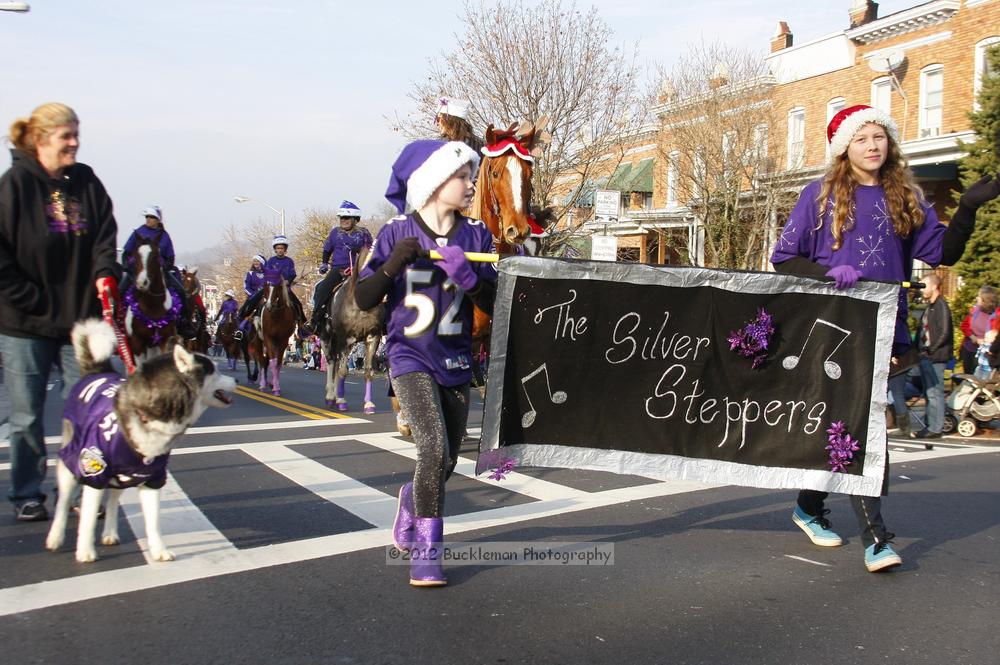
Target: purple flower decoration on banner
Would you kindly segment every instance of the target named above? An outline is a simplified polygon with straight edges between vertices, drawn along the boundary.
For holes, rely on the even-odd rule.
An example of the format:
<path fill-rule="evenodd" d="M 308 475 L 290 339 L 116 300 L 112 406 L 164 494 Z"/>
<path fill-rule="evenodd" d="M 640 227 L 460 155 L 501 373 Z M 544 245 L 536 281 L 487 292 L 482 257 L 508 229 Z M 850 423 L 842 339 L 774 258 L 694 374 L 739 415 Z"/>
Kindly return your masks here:
<path fill-rule="evenodd" d="M 507 475 L 512 472 L 516 464 L 516 460 L 513 458 L 505 458 L 497 468 L 493 469 L 493 473 L 488 477 L 492 480 L 500 481 L 506 479 Z"/>
<path fill-rule="evenodd" d="M 758 368 L 766 359 L 771 336 L 774 332 L 773 317 L 760 307 L 756 317 L 750 321 L 741 329 L 732 331 L 727 339 L 730 345 L 730 349 L 743 357 L 752 358 L 752 369 Z"/>
<path fill-rule="evenodd" d="M 829 444 L 824 448 L 830 452 L 830 462 L 832 472 L 846 472 L 847 468 L 852 462 L 855 453 L 860 449 L 857 440 L 852 438 L 846 430 L 843 421 L 836 421 L 826 430 Z"/>
<path fill-rule="evenodd" d="M 502 457 L 499 450 L 491 450 L 481 453 L 481 458 L 485 459 L 485 466 L 491 469 L 493 473 L 489 477 L 489 479 L 500 481 L 506 479 L 507 475 L 512 471 L 516 464 L 516 459 L 512 458 Z"/>

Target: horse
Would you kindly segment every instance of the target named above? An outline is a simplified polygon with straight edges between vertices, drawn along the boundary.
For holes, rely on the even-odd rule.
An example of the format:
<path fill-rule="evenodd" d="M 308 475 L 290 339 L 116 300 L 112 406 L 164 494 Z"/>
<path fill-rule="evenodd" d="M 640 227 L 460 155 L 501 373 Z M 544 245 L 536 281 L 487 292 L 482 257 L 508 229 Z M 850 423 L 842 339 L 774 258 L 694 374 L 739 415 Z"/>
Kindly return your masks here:
<path fill-rule="evenodd" d="M 497 130 L 491 123 L 486 130 L 486 144 L 482 151 L 484 156 L 478 173 L 475 198 L 471 212 L 473 217 L 482 220 L 493 235 L 496 251 L 502 255 L 520 249 L 534 231 L 540 230 L 534 217 L 531 205 L 533 168 L 535 159 L 540 156 L 543 148 L 552 138 L 544 129 L 549 119 L 544 117 L 533 123 L 512 124 L 507 130 Z M 483 348 L 488 354 L 491 318 L 485 311 L 475 308 L 472 334 L 474 376 L 483 391 L 483 374 L 480 364 L 480 355 Z"/>
<path fill-rule="evenodd" d="M 197 268 L 187 269 L 182 272 L 181 282 L 186 295 L 191 305 L 191 320 L 192 326 L 196 331 L 195 339 L 185 340 L 184 345 L 188 351 L 195 351 L 206 354 L 211 344 L 211 338 L 208 332 L 206 317 L 201 312 L 199 307 L 195 304 L 200 294 L 200 282 L 197 277 Z"/>
<path fill-rule="evenodd" d="M 152 238 L 141 240 L 132 253 L 134 276 L 134 282 L 121 294 L 126 307 L 124 315 L 125 331 L 130 349 L 138 364 L 152 355 L 154 351 L 161 353 L 166 351 L 168 343 L 175 334 L 182 302 L 180 293 L 168 287 L 160 257 L 159 246 L 161 233 Z"/>
<path fill-rule="evenodd" d="M 218 341 L 223 347 L 227 360 L 229 370 L 235 370 L 238 361 L 241 355 L 244 351 L 243 347 L 235 337 L 238 326 L 238 322 L 235 315 L 231 312 L 227 312 L 218 326 L 216 335 Z"/>
<path fill-rule="evenodd" d="M 269 368 L 272 395 L 280 396 L 280 371 L 284 354 L 291 336 L 295 328 L 295 313 L 291 303 L 288 284 L 280 273 L 268 271 L 265 276 L 261 314 L 255 318 L 256 335 L 247 343 L 250 352 L 264 371 L 259 372 L 259 389 L 263 392 L 266 388 Z"/>
<path fill-rule="evenodd" d="M 345 394 L 345 383 L 348 372 L 347 360 L 350 349 L 357 341 L 365 341 L 365 358 L 364 365 L 365 381 L 364 414 L 375 414 L 375 406 L 372 397 L 373 361 L 383 330 L 385 313 L 384 305 L 380 304 L 370 310 L 362 310 L 357 306 L 354 296 L 358 275 L 369 251 L 365 248 L 360 253 L 349 278 L 340 283 L 331 295 L 326 319 L 322 321 L 318 332 L 327 362 L 327 373 L 325 391 L 326 405 L 336 405 L 341 412 L 348 409 Z"/>

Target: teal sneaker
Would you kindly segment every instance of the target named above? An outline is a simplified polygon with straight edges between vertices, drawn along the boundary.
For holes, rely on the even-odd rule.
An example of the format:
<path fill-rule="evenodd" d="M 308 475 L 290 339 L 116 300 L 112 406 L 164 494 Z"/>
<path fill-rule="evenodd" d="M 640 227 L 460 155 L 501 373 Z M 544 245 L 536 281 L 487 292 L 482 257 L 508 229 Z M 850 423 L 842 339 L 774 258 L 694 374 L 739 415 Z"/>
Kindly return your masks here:
<path fill-rule="evenodd" d="M 877 572 L 893 568 L 902 564 L 902 558 L 893 550 L 889 541 L 894 535 L 887 533 L 884 540 L 867 547 L 865 551 L 865 563 L 866 567 L 869 572 Z"/>
<path fill-rule="evenodd" d="M 842 545 L 843 541 L 841 537 L 831 530 L 831 524 L 824 516 L 831 511 L 824 509 L 820 515 L 814 517 L 807 514 L 798 506 L 796 506 L 792 518 L 794 523 L 801 528 L 815 545 L 826 547 L 833 547 Z"/>

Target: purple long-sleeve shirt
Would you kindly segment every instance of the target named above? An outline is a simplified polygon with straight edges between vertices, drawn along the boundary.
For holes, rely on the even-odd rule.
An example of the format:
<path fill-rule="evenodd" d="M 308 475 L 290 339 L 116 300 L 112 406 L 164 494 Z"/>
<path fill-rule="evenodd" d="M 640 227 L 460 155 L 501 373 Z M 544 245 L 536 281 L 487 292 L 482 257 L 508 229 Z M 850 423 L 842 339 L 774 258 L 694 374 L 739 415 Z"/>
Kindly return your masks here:
<path fill-rule="evenodd" d="M 898 282 L 910 280 L 915 259 L 936 267 L 941 260 L 945 226 L 940 223 L 932 206 L 926 200 L 921 203 L 925 216 L 922 226 L 913 230 L 909 238 L 901 238 L 895 231 L 882 185 L 857 185 L 855 196 L 854 225 L 843 231 L 841 249 L 833 250 L 834 239 L 831 230 L 833 207 L 832 201 L 828 201 L 820 224 L 820 205 L 817 200 L 823 182 L 818 180 L 809 184 L 802 192 L 774 248 L 771 263 L 778 264 L 795 257 L 803 257 L 827 267 L 850 265 L 860 270 L 863 278 Z M 910 346 L 910 337 L 906 321 L 908 309 L 905 289 L 900 289 L 894 342 L 897 349 Z"/>

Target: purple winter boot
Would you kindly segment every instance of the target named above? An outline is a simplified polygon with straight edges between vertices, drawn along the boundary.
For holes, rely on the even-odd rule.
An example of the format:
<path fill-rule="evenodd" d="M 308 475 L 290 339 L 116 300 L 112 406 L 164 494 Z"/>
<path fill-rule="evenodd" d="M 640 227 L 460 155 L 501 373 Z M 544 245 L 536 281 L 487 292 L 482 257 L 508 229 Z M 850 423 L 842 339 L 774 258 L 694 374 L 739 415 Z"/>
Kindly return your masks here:
<path fill-rule="evenodd" d="M 403 485 L 399 493 L 397 514 L 393 525 L 393 541 L 397 549 L 402 550 L 408 549 L 412 545 L 414 520 L 414 504 L 412 490 L 413 484 L 410 482 Z"/>
<path fill-rule="evenodd" d="M 447 580 L 441 568 L 441 560 L 443 556 L 443 518 L 433 518 L 415 517 L 414 524 L 413 542 L 410 552 L 411 557 L 410 584 L 418 587 L 443 586 L 447 584 Z"/>

